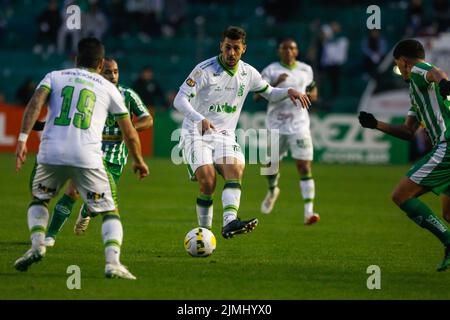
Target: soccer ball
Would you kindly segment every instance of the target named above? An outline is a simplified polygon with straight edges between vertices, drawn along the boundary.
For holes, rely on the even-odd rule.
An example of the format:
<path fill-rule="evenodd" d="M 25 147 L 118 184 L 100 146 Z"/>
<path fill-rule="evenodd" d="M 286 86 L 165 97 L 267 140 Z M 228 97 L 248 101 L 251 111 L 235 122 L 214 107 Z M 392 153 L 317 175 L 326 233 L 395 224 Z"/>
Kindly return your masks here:
<path fill-rule="evenodd" d="M 209 230 L 205 228 L 199 227 L 193 229 L 186 234 L 184 241 L 184 246 L 186 250 L 191 256 L 196 257 L 207 257 L 213 253 L 216 247 L 216 239 L 213 233 Z"/>

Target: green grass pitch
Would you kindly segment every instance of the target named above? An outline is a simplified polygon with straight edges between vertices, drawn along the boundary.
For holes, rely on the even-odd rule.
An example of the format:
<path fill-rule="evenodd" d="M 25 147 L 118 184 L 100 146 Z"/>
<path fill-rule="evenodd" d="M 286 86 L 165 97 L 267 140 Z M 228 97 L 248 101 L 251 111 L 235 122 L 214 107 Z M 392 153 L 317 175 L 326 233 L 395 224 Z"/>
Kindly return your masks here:
<path fill-rule="evenodd" d="M 0 186 L 0 299 L 295 299 L 450 299 L 450 272 L 438 273 L 434 269 L 443 257 L 443 248 L 435 238 L 414 224 L 390 200 L 390 193 L 395 184 L 407 170 L 407 166 L 314 165 L 313 171 L 316 182 L 316 211 L 321 214 L 321 222 L 308 228 L 303 225 L 303 206 L 298 187 L 298 177 L 293 163 L 287 161 L 282 164 L 280 185 L 281 193 L 274 211 L 266 216 L 259 213 L 260 204 L 266 192 L 266 182 L 255 165 L 248 165 L 244 176 L 240 212 L 242 218 L 258 217 L 261 223 L 253 233 L 226 240 L 221 237 L 221 193 L 223 182 L 220 178 L 214 198 L 215 211 L 213 231 L 217 239 L 217 251 L 209 258 L 192 258 L 184 251 L 183 236 L 196 225 L 195 202 L 197 184 L 188 181 L 185 165 L 176 166 L 167 159 L 147 159 L 151 175 L 140 183 L 127 166 L 119 186 L 119 200 L 124 230 L 124 243 L 122 249 L 122 262 L 138 277 L 137 281 L 104 279 L 104 256 L 101 238 L 101 219 L 97 218 L 92 222 L 86 235 L 78 237 L 73 234 L 73 226 L 78 212 L 79 202 L 57 239 L 55 247 L 48 249 L 45 259 L 34 265 L 25 273 L 16 272 L 12 263 L 29 248 L 29 236 L 25 212 L 29 201 L 28 181 L 33 162 L 32 154 L 21 173 L 14 172 L 14 155 L 0 155 L 2 178 Z M 378 265 L 381 269 L 381 290 L 369 290 L 365 284 L 369 275 L 366 271 L 369 265 Z M 68 275 L 66 271 L 69 265 L 78 265 L 81 269 L 81 290 L 69 290 L 66 285 Z M 440 215 L 439 199 L 431 194 L 423 199 Z"/>

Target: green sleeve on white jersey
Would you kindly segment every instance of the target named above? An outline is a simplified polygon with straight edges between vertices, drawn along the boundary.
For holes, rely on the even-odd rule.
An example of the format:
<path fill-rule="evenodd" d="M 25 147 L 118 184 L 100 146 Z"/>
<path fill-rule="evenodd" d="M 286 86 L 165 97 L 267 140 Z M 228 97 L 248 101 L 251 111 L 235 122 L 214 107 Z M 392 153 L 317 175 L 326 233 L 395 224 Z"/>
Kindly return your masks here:
<path fill-rule="evenodd" d="M 51 73 L 52 72 L 46 74 L 46 75 L 41 81 L 36 88 L 36 90 L 40 88 L 42 88 L 47 89 L 50 93 L 52 89 L 51 80 Z"/>

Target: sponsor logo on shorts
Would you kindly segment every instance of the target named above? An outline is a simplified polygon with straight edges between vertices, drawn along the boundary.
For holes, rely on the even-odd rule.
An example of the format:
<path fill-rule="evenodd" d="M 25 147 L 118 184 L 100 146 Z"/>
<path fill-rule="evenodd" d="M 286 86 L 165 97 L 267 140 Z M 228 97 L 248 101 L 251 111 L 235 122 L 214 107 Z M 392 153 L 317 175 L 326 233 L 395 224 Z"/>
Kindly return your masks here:
<path fill-rule="evenodd" d="M 39 190 L 45 193 L 52 193 L 56 192 L 56 188 L 52 188 L 45 186 L 40 183 L 39 182 L 38 189 Z"/>
<path fill-rule="evenodd" d="M 88 192 L 87 193 L 87 198 L 88 200 L 92 200 L 96 201 L 104 198 L 105 194 L 106 193 L 99 193 L 90 191 Z"/>

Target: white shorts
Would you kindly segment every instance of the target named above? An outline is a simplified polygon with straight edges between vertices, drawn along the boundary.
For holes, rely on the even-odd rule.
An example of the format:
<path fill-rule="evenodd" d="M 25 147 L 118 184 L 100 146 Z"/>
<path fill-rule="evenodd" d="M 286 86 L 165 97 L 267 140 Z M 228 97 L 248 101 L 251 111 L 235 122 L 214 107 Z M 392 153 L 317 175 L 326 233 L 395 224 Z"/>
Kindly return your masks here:
<path fill-rule="evenodd" d="M 279 157 L 280 160 L 287 155 L 289 150 L 290 150 L 293 159 L 300 160 L 313 161 L 313 147 L 311 135 L 306 133 L 302 133 L 300 134 L 279 134 L 279 140 L 274 144 L 270 144 L 270 153 L 272 154 L 278 147 Z"/>
<path fill-rule="evenodd" d="M 195 173 L 198 168 L 204 165 L 215 164 L 225 164 L 224 159 L 227 158 L 227 164 L 235 164 L 240 163 L 245 164 L 245 158 L 240 146 L 236 141 L 235 135 L 233 134 L 211 133 L 213 134 L 206 134 L 202 136 L 198 135 L 186 135 L 181 137 L 179 146 L 182 151 L 184 162 L 187 163 L 189 176 L 191 180 L 195 180 Z"/>
<path fill-rule="evenodd" d="M 117 195 L 115 182 L 104 166 L 98 169 L 90 169 L 67 166 L 57 165 L 37 164 L 31 176 L 30 184 L 32 195 L 41 200 L 49 200 L 56 196 L 67 180 L 71 179 L 75 185 L 84 202 L 88 207 L 89 211 L 95 213 L 115 211 L 117 208 Z"/>

